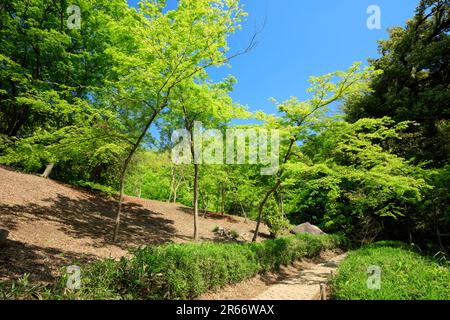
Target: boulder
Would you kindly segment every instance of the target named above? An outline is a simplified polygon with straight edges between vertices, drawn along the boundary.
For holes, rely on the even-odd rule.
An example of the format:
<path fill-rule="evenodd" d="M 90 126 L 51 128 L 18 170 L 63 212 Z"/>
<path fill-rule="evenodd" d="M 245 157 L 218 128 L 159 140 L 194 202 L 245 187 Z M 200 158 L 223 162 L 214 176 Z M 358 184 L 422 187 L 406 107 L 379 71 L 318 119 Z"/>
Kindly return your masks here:
<path fill-rule="evenodd" d="M 7 238 L 9 234 L 10 233 L 6 230 L 0 229 L 0 247 L 2 247 L 6 245 Z"/>
<path fill-rule="evenodd" d="M 318 235 L 325 234 L 321 229 L 316 226 L 309 223 L 305 223 L 295 227 L 291 232 L 291 233 L 295 234 L 299 234 L 303 233 L 310 234 Z"/>

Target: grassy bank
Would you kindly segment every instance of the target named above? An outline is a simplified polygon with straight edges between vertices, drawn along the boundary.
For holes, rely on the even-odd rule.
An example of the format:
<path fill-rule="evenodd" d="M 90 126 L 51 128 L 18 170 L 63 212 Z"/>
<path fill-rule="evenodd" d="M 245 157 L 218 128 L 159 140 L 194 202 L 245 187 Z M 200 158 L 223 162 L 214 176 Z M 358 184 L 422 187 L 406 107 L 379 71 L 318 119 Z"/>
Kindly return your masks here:
<path fill-rule="evenodd" d="M 450 271 L 448 266 L 441 265 L 422 256 L 400 243 L 380 242 L 351 252 L 346 260 L 339 266 L 337 274 L 332 280 L 332 287 L 334 298 L 344 300 L 450 300 Z M 380 290 L 369 289 L 367 283 L 369 277 L 367 269 L 371 266 L 378 266 L 381 270 Z"/>
<path fill-rule="evenodd" d="M 0 290 L 0 298 L 7 299 L 29 298 L 50 299 L 166 299 L 193 299 L 209 291 L 248 279 L 258 274 L 277 270 L 284 265 L 289 265 L 302 258 L 316 256 L 323 250 L 346 246 L 346 241 L 342 237 L 333 235 L 316 236 L 306 235 L 299 235 L 265 241 L 261 243 L 241 244 L 221 244 L 213 243 L 193 244 L 171 244 L 144 248 L 134 251 L 131 259 L 111 260 L 105 260 L 82 267 L 82 285 L 80 290 L 65 290 L 66 278 L 62 277 L 57 285 L 51 288 L 45 288 L 33 287 L 26 283 L 16 283 L 12 291 L 11 285 L 3 286 Z"/>

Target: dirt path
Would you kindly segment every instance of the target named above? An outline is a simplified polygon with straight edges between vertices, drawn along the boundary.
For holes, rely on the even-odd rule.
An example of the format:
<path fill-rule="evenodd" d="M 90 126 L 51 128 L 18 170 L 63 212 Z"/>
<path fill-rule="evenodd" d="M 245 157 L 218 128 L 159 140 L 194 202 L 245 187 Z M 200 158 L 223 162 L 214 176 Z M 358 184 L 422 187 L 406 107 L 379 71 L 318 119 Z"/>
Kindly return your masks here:
<path fill-rule="evenodd" d="M 347 255 L 342 252 L 333 252 L 329 251 L 323 253 L 318 257 L 312 260 L 307 260 L 296 263 L 294 266 L 281 268 L 280 272 L 256 277 L 247 281 L 227 287 L 217 292 L 204 295 L 199 300 L 318 300 L 320 297 L 320 284 L 326 284 L 331 273 L 335 271 L 338 265 Z"/>
<path fill-rule="evenodd" d="M 326 284 L 331 273 L 335 271 L 339 263 L 344 260 L 347 254 L 342 254 L 326 262 L 317 264 L 310 268 L 304 270 L 300 270 L 298 274 L 270 287 L 269 289 L 254 298 L 254 300 L 311 300 L 319 298 L 321 284 Z"/>

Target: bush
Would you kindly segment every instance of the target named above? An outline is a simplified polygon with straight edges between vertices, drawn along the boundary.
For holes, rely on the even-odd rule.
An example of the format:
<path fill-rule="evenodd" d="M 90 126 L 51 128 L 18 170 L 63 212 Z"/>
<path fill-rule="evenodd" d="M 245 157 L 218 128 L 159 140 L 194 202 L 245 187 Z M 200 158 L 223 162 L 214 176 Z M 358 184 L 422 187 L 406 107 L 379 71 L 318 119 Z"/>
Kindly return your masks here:
<path fill-rule="evenodd" d="M 231 230 L 230 234 L 232 238 L 236 240 L 237 239 L 241 236 L 240 235 L 238 231 L 236 230 Z"/>
<path fill-rule="evenodd" d="M 268 226 L 271 236 L 274 238 L 288 235 L 291 229 L 292 231 L 292 226 L 289 220 L 274 208 L 272 208 L 265 213 L 264 218 L 264 223 Z"/>
<path fill-rule="evenodd" d="M 214 290 L 229 284 L 237 283 L 250 278 L 259 273 L 279 270 L 282 265 L 289 265 L 301 258 L 314 256 L 324 249 L 330 249 L 345 245 L 344 238 L 337 236 L 321 236 L 297 235 L 259 243 L 245 244 L 221 244 L 213 243 L 193 244 L 173 244 L 151 247 L 135 250 L 130 260 L 123 259 L 118 263 L 121 274 L 111 274 L 109 265 L 110 261 L 97 263 L 97 270 L 90 273 L 96 278 L 102 278 L 109 273 L 113 278 L 112 282 L 98 281 L 89 283 L 94 285 L 99 283 L 101 288 L 112 288 L 123 297 L 137 299 L 193 299 L 208 291 Z M 101 289 L 102 293 L 109 290 Z M 102 272 L 103 264 L 106 270 Z"/>
<path fill-rule="evenodd" d="M 348 258 L 339 266 L 337 274 L 332 280 L 332 286 L 334 298 L 344 300 L 447 300 L 450 296 L 450 271 L 448 266 L 442 266 L 435 262 L 427 259 L 414 252 L 403 243 L 395 242 L 381 242 L 364 247 L 349 254 Z M 379 266 L 381 270 L 381 290 L 370 290 L 367 285 L 368 275 L 367 270 L 369 266 Z"/>

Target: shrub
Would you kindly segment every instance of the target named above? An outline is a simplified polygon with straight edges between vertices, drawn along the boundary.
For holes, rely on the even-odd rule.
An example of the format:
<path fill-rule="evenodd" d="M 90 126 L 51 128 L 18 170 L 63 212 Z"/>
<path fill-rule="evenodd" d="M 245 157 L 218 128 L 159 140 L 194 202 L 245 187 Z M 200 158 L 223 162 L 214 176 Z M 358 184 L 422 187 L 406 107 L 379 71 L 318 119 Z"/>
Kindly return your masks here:
<path fill-rule="evenodd" d="M 256 275 L 259 270 L 254 254 L 244 246 L 235 244 L 221 245 L 207 243 L 205 244 L 174 244 L 157 247 L 150 247 L 136 251 L 134 258 L 130 260 L 127 271 L 129 269 L 127 283 L 136 282 L 133 290 L 138 297 L 148 299 L 190 299 L 200 295 L 205 292 L 232 283 L 236 283 Z"/>
<path fill-rule="evenodd" d="M 275 211 L 270 211 L 264 215 L 264 221 L 269 228 L 269 229 L 271 236 L 275 238 L 289 234 L 290 230 L 292 230 L 292 226 L 287 218 Z"/>
<path fill-rule="evenodd" d="M 342 237 L 326 235 L 320 236 L 298 235 L 252 244 L 206 243 L 170 244 L 159 246 L 155 246 L 134 250 L 130 259 L 124 258 L 119 261 L 109 259 L 91 264 L 82 269 L 82 288 L 78 292 L 65 289 L 66 278 L 62 277 L 59 282 L 52 288 L 46 290 L 47 294 L 38 297 L 45 299 L 139 299 L 156 300 L 167 299 L 173 300 L 182 299 L 193 299 L 206 292 L 213 290 L 248 279 L 260 273 L 279 270 L 282 265 L 289 265 L 303 257 L 308 257 L 318 254 L 321 250 L 341 246 L 345 243 Z"/>
<path fill-rule="evenodd" d="M 231 231 L 230 233 L 232 238 L 234 239 L 238 239 L 240 236 L 239 232 L 235 230 L 231 230 Z"/>
<path fill-rule="evenodd" d="M 350 253 L 347 259 L 339 266 L 337 274 L 332 280 L 333 295 L 335 299 L 350 300 L 433 300 L 440 299 L 447 300 L 450 296 L 450 269 L 426 258 L 412 251 L 405 244 L 396 242 L 380 242 L 362 248 Z M 369 266 L 379 266 L 382 272 L 381 277 L 381 290 L 369 290 L 367 284 L 368 277 L 367 270 Z"/>
<path fill-rule="evenodd" d="M 124 292 L 128 292 L 136 299 L 191 299 L 199 296 L 205 292 L 248 279 L 259 273 L 278 270 L 283 265 L 289 265 L 301 258 L 318 254 L 320 250 L 340 246 L 344 244 L 342 237 L 336 236 L 309 236 L 299 235 L 250 244 L 219 244 L 215 243 L 193 244 L 172 244 L 135 250 L 133 258 L 129 260 L 125 267 L 121 282 L 118 286 Z"/>

